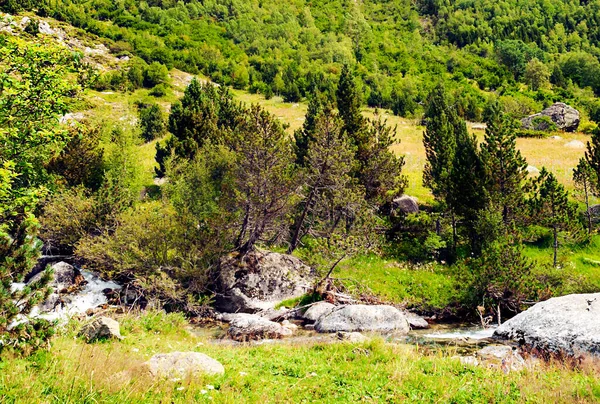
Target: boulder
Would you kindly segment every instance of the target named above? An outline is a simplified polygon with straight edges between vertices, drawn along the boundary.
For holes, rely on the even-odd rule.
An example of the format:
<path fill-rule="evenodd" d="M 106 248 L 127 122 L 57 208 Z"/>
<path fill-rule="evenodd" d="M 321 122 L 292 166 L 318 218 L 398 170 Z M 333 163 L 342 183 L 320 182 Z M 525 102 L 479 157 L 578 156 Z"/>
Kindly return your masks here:
<path fill-rule="evenodd" d="M 403 195 L 393 200 L 392 205 L 392 212 L 396 214 L 400 213 L 403 214 L 413 214 L 419 212 L 419 206 L 416 198 L 407 195 Z"/>
<path fill-rule="evenodd" d="M 71 265 L 65 262 L 59 262 L 51 266 L 53 273 L 49 285 L 57 291 L 59 292 L 64 289 L 67 289 L 72 286 L 75 285 L 77 280 L 80 279 L 80 272 Z M 29 280 L 28 284 L 33 284 L 40 281 L 44 274 L 43 271 L 34 276 Z"/>
<path fill-rule="evenodd" d="M 266 319 L 257 315 L 244 313 L 230 315 L 229 320 L 228 336 L 234 340 L 243 342 L 252 340 L 267 339 L 280 339 L 289 336 L 293 334 L 292 330 L 277 323 Z"/>
<path fill-rule="evenodd" d="M 408 312 L 404 312 L 404 314 L 412 330 L 413 329 L 428 329 L 429 327 L 429 323 L 422 317 L 414 313 Z"/>
<path fill-rule="evenodd" d="M 573 140 L 563 145 L 567 148 L 576 149 L 585 149 L 586 147 L 586 145 L 582 142 L 577 140 Z"/>
<path fill-rule="evenodd" d="M 565 354 L 573 356 L 588 355 L 600 356 L 600 293 L 593 294 L 576 294 L 553 298 L 535 305 L 507 321 L 495 330 L 494 337 L 500 339 L 507 339 L 514 340 L 522 345 L 548 353 Z"/>
<path fill-rule="evenodd" d="M 529 164 L 526 168 L 527 172 L 530 174 L 539 174 L 540 172 L 538 168 L 534 166 L 530 165 Z"/>
<path fill-rule="evenodd" d="M 541 130 L 548 130 L 549 128 L 546 122 L 535 118 L 540 118 L 546 116 L 561 130 L 572 132 L 576 131 L 580 122 L 580 112 L 564 103 L 559 102 L 552 105 L 541 112 L 522 119 L 521 123 L 524 129 Z"/>
<path fill-rule="evenodd" d="M 123 339 L 120 333 L 120 327 L 118 322 L 108 317 L 98 317 L 91 322 L 83 326 L 78 336 L 82 336 L 89 342 L 91 342 L 100 339 L 109 339 L 114 338 L 119 339 Z"/>
<path fill-rule="evenodd" d="M 189 375 L 202 374 L 215 374 L 217 375 L 224 374 L 224 368 L 222 364 L 216 360 L 204 354 L 196 352 L 173 352 L 166 354 L 156 354 L 149 360 L 142 365 L 153 377 L 162 378 L 185 377 Z"/>
<path fill-rule="evenodd" d="M 319 318 L 315 324 L 315 330 L 319 332 L 337 332 L 342 331 L 346 332 L 363 331 L 392 332 L 392 331 L 407 334 L 410 328 L 407 320 L 403 313 L 392 306 L 384 305 L 347 305 L 333 311 Z"/>
<path fill-rule="evenodd" d="M 358 332 L 345 332 L 339 331 L 336 335 L 338 339 L 342 341 L 346 341 L 352 343 L 361 343 L 365 342 L 369 340 L 369 338 Z"/>
<path fill-rule="evenodd" d="M 324 315 L 330 313 L 336 306 L 330 303 L 326 302 L 317 302 L 311 306 L 306 310 L 302 316 L 303 320 L 314 322 Z"/>
<path fill-rule="evenodd" d="M 517 349 L 513 347 L 505 345 L 489 345 L 476 352 L 476 356 L 479 360 L 480 363 L 492 368 L 499 368 L 506 373 L 513 371 L 519 371 L 523 370 L 526 364 L 525 360 L 519 353 Z"/>
<path fill-rule="evenodd" d="M 282 301 L 301 297 L 311 290 L 315 278 L 314 271 L 297 258 L 289 255 L 257 250 L 240 257 L 238 253 L 231 254 L 221 260 L 219 267 L 219 275 L 217 283 L 218 295 L 214 306 L 219 310 L 226 312 L 235 312 L 252 313 L 272 309 Z"/>

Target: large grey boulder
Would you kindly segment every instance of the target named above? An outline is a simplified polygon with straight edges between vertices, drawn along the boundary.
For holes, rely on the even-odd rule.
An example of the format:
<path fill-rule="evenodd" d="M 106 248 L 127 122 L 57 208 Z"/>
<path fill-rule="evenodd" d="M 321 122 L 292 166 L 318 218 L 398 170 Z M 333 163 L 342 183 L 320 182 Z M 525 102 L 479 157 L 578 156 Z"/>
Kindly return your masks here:
<path fill-rule="evenodd" d="M 120 326 L 118 322 L 113 319 L 106 317 L 98 317 L 91 322 L 83 326 L 79 334 L 79 335 L 84 337 L 89 342 L 101 339 L 121 339 L 123 338 L 120 333 Z"/>
<path fill-rule="evenodd" d="M 229 324 L 230 326 L 227 333 L 233 340 L 245 342 L 246 341 L 262 339 L 280 339 L 292 335 L 293 331 L 289 328 L 283 326 L 278 323 L 271 321 L 257 315 L 242 313 L 229 315 Z"/>
<path fill-rule="evenodd" d="M 588 354 L 600 356 L 600 293 L 593 294 L 576 294 L 553 298 L 535 305 L 507 321 L 495 330 L 494 337 L 501 339 L 509 339 L 514 340 L 527 347 L 537 349 L 543 352 L 565 354 L 576 356 Z"/>
<path fill-rule="evenodd" d="M 414 313 L 408 312 L 404 312 L 404 314 L 412 330 L 413 329 L 428 329 L 429 327 L 429 323 L 422 317 Z"/>
<path fill-rule="evenodd" d="M 224 374 L 224 368 L 222 364 L 216 360 L 204 354 L 196 352 L 173 352 L 166 354 L 156 354 L 149 360 L 142 365 L 153 377 L 160 378 L 185 377 L 189 375 L 202 374 Z"/>
<path fill-rule="evenodd" d="M 315 330 L 319 332 L 337 332 L 342 331 L 346 332 L 363 331 L 389 332 L 408 333 L 410 329 L 409 324 L 404 314 L 393 306 L 383 305 L 347 305 L 334 310 L 327 314 L 319 318 L 315 324 Z"/>
<path fill-rule="evenodd" d="M 304 320 L 313 322 L 317 321 L 321 317 L 330 313 L 336 306 L 330 303 L 326 302 L 317 302 L 311 306 L 306 310 L 302 316 Z"/>
<path fill-rule="evenodd" d="M 403 214 L 413 214 L 419 212 L 419 206 L 416 198 L 407 195 L 403 195 L 393 200 L 392 205 L 392 212 L 394 215 L 398 215 L 398 213 Z"/>
<path fill-rule="evenodd" d="M 548 130 L 549 128 L 546 122 L 539 118 L 546 116 L 561 130 L 568 132 L 573 132 L 577 130 L 580 122 L 580 112 L 564 103 L 559 102 L 552 105 L 541 112 L 522 119 L 521 123 L 524 129 L 543 130 L 541 131 Z"/>
<path fill-rule="evenodd" d="M 257 250 L 241 256 L 237 253 L 231 254 L 223 258 L 220 263 L 217 288 L 218 292 L 215 306 L 219 311 L 252 313 L 272 309 L 282 301 L 300 297 L 311 290 L 315 278 L 314 271 L 297 258 L 289 255 Z"/>

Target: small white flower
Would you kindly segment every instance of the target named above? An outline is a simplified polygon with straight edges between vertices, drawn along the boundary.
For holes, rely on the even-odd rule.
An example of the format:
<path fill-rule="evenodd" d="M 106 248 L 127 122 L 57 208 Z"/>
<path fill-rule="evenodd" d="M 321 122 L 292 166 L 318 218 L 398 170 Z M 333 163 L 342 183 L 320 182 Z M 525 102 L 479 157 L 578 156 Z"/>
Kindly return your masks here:
<path fill-rule="evenodd" d="M 185 389 L 185 387 L 181 386 L 176 389 L 179 391 L 181 391 Z"/>
<path fill-rule="evenodd" d="M 132 352 L 139 352 L 139 349 L 138 348 L 134 348 L 133 347 Z"/>
<path fill-rule="evenodd" d="M 216 388 L 212 385 L 208 385 L 205 387 L 209 390 L 213 390 Z"/>
<path fill-rule="evenodd" d="M 203 395 L 208 393 L 208 391 L 203 389 L 199 392 L 202 394 L 203 394 Z"/>
<path fill-rule="evenodd" d="M 241 371 L 239 372 L 240 376 L 246 376 L 248 373 Z"/>
<path fill-rule="evenodd" d="M 181 378 L 174 378 L 170 380 L 173 382 L 177 382 L 181 380 Z"/>
<path fill-rule="evenodd" d="M 312 377 L 316 377 L 317 375 L 317 373 L 313 372 L 311 372 L 310 375 Z"/>

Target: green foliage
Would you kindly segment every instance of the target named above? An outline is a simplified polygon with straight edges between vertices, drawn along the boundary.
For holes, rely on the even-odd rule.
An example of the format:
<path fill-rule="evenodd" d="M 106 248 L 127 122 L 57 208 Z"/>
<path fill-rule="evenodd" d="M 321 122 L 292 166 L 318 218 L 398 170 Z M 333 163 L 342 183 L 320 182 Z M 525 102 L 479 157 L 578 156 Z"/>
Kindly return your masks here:
<path fill-rule="evenodd" d="M 138 106 L 139 122 L 142 138 L 146 141 L 151 141 L 164 135 L 166 130 L 166 125 L 162 110 L 158 104 L 149 104 L 151 105 L 142 104 Z"/>
<path fill-rule="evenodd" d="M 167 83 L 169 76 L 169 72 L 166 66 L 158 62 L 152 62 L 144 72 L 143 85 L 148 88 L 152 88 L 159 85 Z"/>

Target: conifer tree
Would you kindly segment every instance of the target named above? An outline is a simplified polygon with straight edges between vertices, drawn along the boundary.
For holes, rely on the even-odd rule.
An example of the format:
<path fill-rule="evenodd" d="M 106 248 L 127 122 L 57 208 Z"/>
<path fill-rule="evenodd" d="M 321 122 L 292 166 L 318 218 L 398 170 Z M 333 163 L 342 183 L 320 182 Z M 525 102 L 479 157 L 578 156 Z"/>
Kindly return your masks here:
<path fill-rule="evenodd" d="M 588 234 L 592 234 L 592 220 L 589 199 L 590 195 L 597 195 L 597 191 L 596 187 L 597 181 L 596 174 L 586 159 L 582 157 L 579 162 L 573 173 L 573 179 L 576 185 L 583 191 L 586 208 L 586 217 Z"/>
<path fill-rule="evenodd" d="M 322 97 L 319 93 L 313 93 L 309 98 L 308 108 L 302 128 L 298 129 L 294 134 L 295 142 L 296 163 L 300 166 L 305 166 L 305 158 L 307 154 L 310 141 L 314 139 L 315 135 L 317 119 L 323 113 L 326 106 Z"/>
<path fill-rule="evenodd" d="M 346 64 L 342 70 L 337 91 L 337 105 L 340 116 L 344 124 L 344 130 L 357 148 L 357 155 L 360 156 L 364 147 L 366 140 L 366 134 L 364 133 L 365 119 L 362 115 L 361 110 L 361 98 L 359 93 L 352 73 Z"/>
<path fill-rule="evenodd" d="M 424 116 L 426 123 L 426 127 L 423 140 L 427 159 L 423 174 L 423 184 L 430 189 L 434 196 L 439 202 L 447 203 L 450 187 L 450 179 L 456 148 L 456 140 L 453 123 L 456 119 L 456 112 L 450 109 L 445 91 L 442 87 L 438 87 L 430 93 Z"/>
<path fill-rule="evenodd" d="M 587 149 L 585 153 L 585 157 L 590 167 L 591 167 L 595 174 L 594 178 L 595 180 L 594 188 L 600 189 L 600 130 L 600 126 L 593 131 L 591 138 L 591 143 L 589 140 L 587 143 Z"/>
<path fill-rule="evenodd" d="M 573 225 L 572 220 L 575 216 L 576 212 L 576 206 L 569 199 L 569 195 L 562 184 L 560 184 L 554 175 L 543 167 L 538 177 L 533 184 L 532 195 L 529 201 L 532 215 L 541 224 L 552 229 L 553 235 L 553 252 L 554 250 L 553 264 L 556 268 L 558 261 L 558 237 L 560 231 L 572 229 Z"/>
<path fill-rule="evenodd" d="M 351 175 L 355 164 L 354 151 L 345 133 L 342 129 L 342 123 L 338 116 L 334 115 L 332 110 L 320 114 L 316 117 L 314 135 L 309 141 L 306 159 L 306 167 L 303 175 L 304 189 L 299 211 L 294 224 L 288 253 L 292 253 L 298 246 L 302 238 L 311 232 L 314 227 L 327 226 L 328 218 L 326 213 L 329 208 L 346 204 L 344 200 L 349 197 L 354 198 L 355 182 Z"/>
<path fill-rule="evenodd" d="M 516 127 L 512 120 L 503 112 L 499 103 L 495 102 L 490 105 L 486 111 L 486 122 L 487 126 L 484 141 L 481 146 L 481 157 L 485 168 L 487 181 L 486 188 L 491 202 L 494 207 L 500 209 L 504 225 L 508 225 L 513 222 L 518 211 L 523 202 L 524 195 L 523 184 L 527 177 L 527 163 L 516 146 Z"/>

